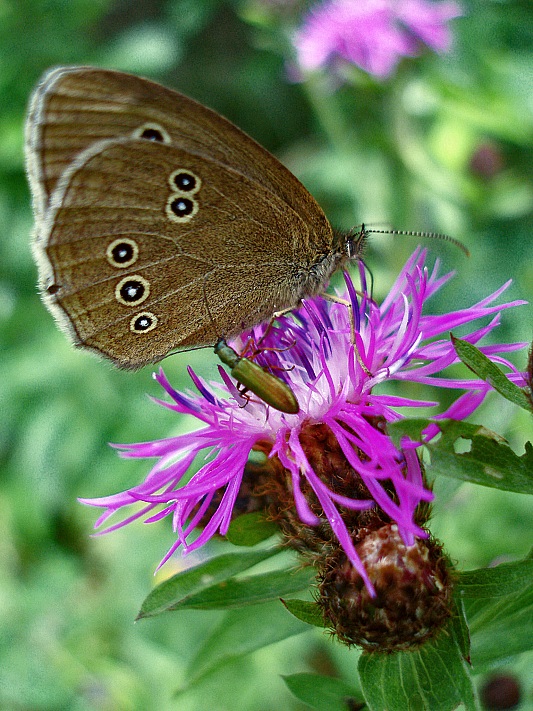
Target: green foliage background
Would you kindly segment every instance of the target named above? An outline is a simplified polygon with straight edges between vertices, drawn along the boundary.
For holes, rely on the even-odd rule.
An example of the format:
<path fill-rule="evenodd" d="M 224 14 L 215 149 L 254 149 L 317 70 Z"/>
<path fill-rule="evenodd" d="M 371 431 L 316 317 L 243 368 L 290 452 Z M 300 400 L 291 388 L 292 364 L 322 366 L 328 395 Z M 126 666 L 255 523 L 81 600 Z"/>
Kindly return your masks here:
<path fill-rule="evenodd" d="M 57 64 L 91 64 L 140 73 L 182 91 L 225 114 L 281 158 L 315 195 L 334 224 L 345 229 L 362 221 L 450 233 L 469 246 L 471 259 L 437 241 L 427 246 L 459 273 L 434 309 L 467 306 L 513 278 L 507 297 L 533 299 L 532 207 L 533 203 L 533 8 L 529 2 L 464 1 L 465 17 L 454 22 L 455 49 L 446 57 L 429 54 L 403 63 L 392 80 L 378 83 L 353 68 L 341 87 L 322 74 L 299 84 L 290 81 L 290 33 L 304 6 L 289 2 L 200 0 L 0 0 L 0 305 L 2 364 L 0 385 L 0 708 L 5 709 L 172 709 L 225 711 L 310 708 L 294 700 L 280 676 L 304 672 L 338 675 L 354 685 L 357 653 L 337 646 L 315 629 L 242 657 L 229 658 L 183 693 L 200 648 L 223 623 L 225 613 L 188 611 L 132 624 L 139 607 L 154 583 L 153 569 L 173 539 L 167 521 L 151 526 L 136 525 L 103 538 L 89 539 L 96 512 L 78 505 L 76 497 L 111 494 L 141 480 L 148 464 L 119 461 L 105 443 L 152 439 L 178 432 L 189 426 L 151 403 L 144 394 L 159 394 L 147 368 L 135 374 L 119 372 L 87 354 L 71 349 L 39 301 L 29 243 L 32 221 L 23 164 L 23 122 L 27 97 L 44 69 Z M 433 529 L 462 570 L 523 556 L 531 545 L 532 503 L 528 497 L 437 479 Z M 529 415 L 494 397 L 474 419 L 506 436 L 519 454 L 533 433 Z M 407 238 L 374 238 L 366 255 L 379 293 L 383 293 L 416 242 Z M 174 356 L 164 366 L 175 387 L 188 387 L 184 366 L 190 362 L 205 377 L 216 377 L 216 360 L 209 351 Z M 504 313 L 497 340 L 532 340 L 532 318 L 530 306 Z M 517 672 L 529 694 L 520 709 L 533 709 L 532 654 L 525 654 L 504 666 Z M 477 171 L 472 158 L 482 150 L 494 157 L 491 170 Z M 258 611 L 247 611 L 246 625 L 252 641 Z M 515 361 L 525 367 L 525 351 Z M 227 549 L 220 541 L 211 550 Z"/>

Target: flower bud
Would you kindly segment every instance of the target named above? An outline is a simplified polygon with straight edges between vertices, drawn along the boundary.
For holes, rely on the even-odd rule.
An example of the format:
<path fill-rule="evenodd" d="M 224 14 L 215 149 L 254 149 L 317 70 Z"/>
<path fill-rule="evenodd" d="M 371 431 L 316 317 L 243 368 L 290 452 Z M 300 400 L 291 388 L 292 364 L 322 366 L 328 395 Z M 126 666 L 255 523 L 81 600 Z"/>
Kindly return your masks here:
<path fill-rule="evenodd" d="M 413 546 L 406 546 L 399 534 L 396 524 L 388 524 L 375 531 L 371 531 L 355 546 L 377 595 L 372 597 L 360 576 L 340 547 L 327 558 L 320 578 L 318 603 L 334 633 L 343 643 L 360 645 L 367 651 L 389 652 L 415 649 L 438 632 L 450 616 L 452 584 L 449 562 L 443 554 L 441 544 L 434 539 L 415 539 Z"/>

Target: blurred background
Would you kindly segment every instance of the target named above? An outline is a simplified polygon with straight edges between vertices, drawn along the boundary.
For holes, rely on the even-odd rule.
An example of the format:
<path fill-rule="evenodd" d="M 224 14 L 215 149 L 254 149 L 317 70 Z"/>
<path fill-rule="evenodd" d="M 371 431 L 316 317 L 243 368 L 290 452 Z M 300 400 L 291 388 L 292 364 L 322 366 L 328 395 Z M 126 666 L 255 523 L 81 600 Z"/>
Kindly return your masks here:
<path fill-rule="evenodd" d="M 136 373 L 120 372 L 89 354 L 72 349 L 39 300 L 30 246 L 32 219 L 23 159 L 23 125 L 28 96 L 44 70 L 58 64 L 89 64 L 139 73 L 187 94 L 224 114 L 280 158 L 310 189 L 336 227 L 347 229 L 364 221 L 386 227 L 449 233 L 466 244 L 472 256 L 437 240 L 424 245 L 458 275 L 432 304 L 434 310 L 468 306 L 513 279 L 504 299 L 533 299 L 533 7 L 530 0 L 462 2 L 464 16 L 451 22 L 455 41 L 451 52 L 403 60 L 392 77 L 380 81 L 352 66 L 341 80 L 322 71 L 298 81 L 291 38 L 308 5 L 284 0 L 0 0 L 0 306 L 2 363 L 0 389 L 0 709 L 103 709 L 266 710 L 307 708 L 292 698 L 280 675 L 306 671 L 341 675 L 354 682 L 357 656 L 314 629 L 254 652 L 254 614 L 249 615 L 250 655 L 221 654 L 220 663 L 188 686 L 201 647 L 214 643 L 227 618 L 219 612 L 183 612 L 133 624 L 141 603 L 156 581 L 195 561 L 176 559 L 154 578 L 155 567 L 173 539 L 168 520 L 147 527 L 141 523 L 100 538 L 89 538 L 98 512 L 80 505 L 76 499 L 115 493 L 141 481 L 150 463 L 120 461 L 106 443 L 159 439 L 192 426 L 152 403 L 146 395 L 160 395 L 148 367 Z M 531 545 L 533 507 L 529 498 L 440 479 L 435 484 L 437 498 L 431 526 L 461 570 L 524 556 Z M 418 241 L 409 237 L 372 236 L 366 256 L 380 297 Z M 488 400 L 474 420 L 506 436 L 519 455 L 533 432 L 527 415 L 500 398 Z M 217 377 L 217 362 L 210 349 L 170 357 L 164 366 L 175 388 L 190 387 L 185 366 L 190 363 L 206 378 Z M 532 309 L 528 306 L 503 313 L 497 341 L 532 341 Z M 532 709 L 533 656 L 526 654 L 506 665 L 530 691 L 519 709 Z M 526 364 L 526 351 L 511 356 L 522 369 Z M 210 550 L 226 549 L 219 541 Z"/>

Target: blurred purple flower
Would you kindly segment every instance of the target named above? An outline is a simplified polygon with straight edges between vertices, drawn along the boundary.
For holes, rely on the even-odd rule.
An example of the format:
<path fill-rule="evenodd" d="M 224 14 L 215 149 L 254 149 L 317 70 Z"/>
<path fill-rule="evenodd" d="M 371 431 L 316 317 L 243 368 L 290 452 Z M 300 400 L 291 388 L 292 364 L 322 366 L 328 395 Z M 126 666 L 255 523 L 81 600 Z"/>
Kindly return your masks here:
<path fill-rule="evenodd" d="M 274 365 L 274 372 L 289 383 L 301 406 L 298 415 L 284 414 L 255 399 L 243 397 L 224 369 L 220 368 L 224 383 L 206 383 L 189 371 L 199 394 L 175 392 L 161 369 L 155 377 L 173 402 L 155 401 L 178 413 L 192 415 L 204 427 L 190 433 L 150 442 L 118 446 L 123 457 L 158 459 L 143 483 L 125 492 L 101 498 L 82 499 L 83 503 L 106 509 L 94 526 L 101 526 L 111 515 L 134 504 L 133 513 L 98 533 L 109 532 L 141 517 L 149 524 L 171 515 L 177 539 L 159 565 L 163 564 L 180 545 L 185 553 L 204 545 L 216 532 L 227 532 L 247 461 L 254 446 L 269 450 L 290 475 L 296 512 L 303 523 L 311 527 L 320 523 L 302 489 L 313 492 L 338 541 L 373 595 L 373 589 L 342 517 L 342 509 L 356 510 L 378 505 L 397 527 L 406 546 L 413 545 L 415 538 L 428 536 L 413 520 L 417 505 L 434 497 L 425 487 L 416 452 L 417 443 L 406 441 L 400 451 L 386 433 L 386 424 L 403 418 L 396 410 L 403 407 L 432 407 L 439 403 L 385 393 L 383 386 L 392 381 L 409 381 L 462 392 L 445 411 L 433 417 L 463 419 L 473 412 L 493 388 L 477 378 L 462 379 L 443 376 L 441 371 L 458 361 L 448 331 L 492 315 L 489 323 L 460 337 L 476 344 L 499 324 L 499 311 L 524 303 L 520 301 L 491 305 L 511 282 L 470 308 L 441 315 L 424 314 L 428 301 L 454 274 L 438 276 L 438 262 L 430 273 L 424 263 L 426 252 L 419 249 L 410 257 L 381 306 L 372 300 L 366 283 L 364 265 L 359 266 L 361 288 L 358 293 L 346 272 L 346 293 L 338 294 L 352 303 L 356 347 L 350 335 L 350 309 L 320 297 L 309 300 L 265 334 L 265 326 L 257 327 L 242 338 L 264 339 L 257 363 Z M 370 495 L 366 500 L 355 499 L 335 493 L 313 469 L 299 437 L 318 422 L 329 428 L 348 463 L 361 478 Z M 523 376 L 500 354 L 521 348 L 524 344 L 480 346 L 481 351 L 510 370 L 508 378 L 523 385 Z M 197 524 L 202 520 L 217 494 L 222 496 L 212 516 L 196 539 L 189 541 Z M 201 453 L 204 463 L 191 475 L 193 461 Z M 432 424 L 427 439 L 437 435 L 438 427 Z"/>
<path fill-rule="evenodd" d="M 294 40 L 299 65 L 304 70 L 316 70 L 333 64 L 340 59 L 357 65 L 367 72 L 380 77 L 388 77 L 403 56 L 417 56 L 422 43 L 439 52 L 447 51 L 451 45 L 452 35 L 446 22 L 462 14 L 459 4 L 451 1 L 435 3 L 429 0 L 330 0 L 312 9 L 306 17 Z"/>

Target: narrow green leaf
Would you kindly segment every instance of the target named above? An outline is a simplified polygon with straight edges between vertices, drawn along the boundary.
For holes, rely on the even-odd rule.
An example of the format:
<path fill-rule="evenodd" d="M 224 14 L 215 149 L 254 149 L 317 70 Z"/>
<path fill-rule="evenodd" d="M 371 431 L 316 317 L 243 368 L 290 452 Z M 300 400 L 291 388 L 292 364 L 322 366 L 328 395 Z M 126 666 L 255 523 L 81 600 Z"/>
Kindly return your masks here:
<path fill-rule="evenodd" d="M 490 665 L 507 657 L 533 649 L 533 581 L 531 576 L 527 579 L 525 573 L 528 568 L 524 565 L 519 577 L 517 575 L 517 585 L 514 592 L 490 599 L 482 597 L 472 598 L 465 598 L 464 602 L 472 639 L 472 661 L 477 665 Z M 522 564 L 530 563 L 530 559 L 525 559 Z M 503 564 L 494 569 L 501 567 L 514 564 Z"/>
<path fill-rule="evenodd" d="M 482 426 L 460 421 L 447 420 L 437 422 L 441 435 L 437 440 L 426 445 L 431 459 L 431 465 L 436 473 L 490 487 L 520 493 L 533 494 L 533 446 L 527 441 L 525 445 L 525 453 L 521 456 L 516 455 L 503 438 Z M 415 441 L 422 441 L 421 432 L 432 422 L 428 420 L 419 419 L 400 421 L 389 425 L 389 432 L 398 445 L 405 434 Z"/>
<path fill-rule="evenodd" d="M 231 578 L 206 588 L 194 594 L 189 595 L 173 603 L 172 609 L 184 609 L 188 608 L 201 609 L 228 609 L 257 604 L 276 600 L 283 596 L 307 589 L 313 581 L 316 574 L 314 570 L 307 568 L 302 570 L 277 570 L 258 575 L 239 578 Z"/>
<path fill-rule="evenodd" d="M 448 626 L 436 639 L 424 645 L 417 651 L 392 654 L 362 654 L 359 661 L 359 672 L 363 693 L 370 711 L 451 711 L 462 702 L 468 711 L 479 711 L 479 704 L 468 664 L 463 657 L 460 647 L 453 634 L 452 626 Z"/>
<path fill-rule="evenodd" d="M 288 611 L 300 620 L 308 624 L 322 628 L 326 627 L 322 613 L 318 605 L 314 602 L 296 599 L 282 600 L 283 605 L 284 604 Z"/>
<path fill-rule="evenodd" d="M 531 412 L 533 411 L 533 406 L 531 401 L 523 390 L 509 380 L 501 369 L 477 348 L 467 341 L 456 338 L 452 335 L 451 338 L 457 354 L 461 361 L 471 370 L 482 379 L 494 387 L 495 390 L 508 400 L 518 406 Z"/>
<path fill-rule="evenodd" d="M 143 603 L 137 619 L 151 617 L 177 608 L 182 600 L 190 596 L 225 580 L 269 558 L 278 553 L 279 549 L 272 549 L 250 552 L 230 553 L 219 556 L 177 574 L 162 583 L 152 590 Z"/>
<path fill-rule="evenodd" d="M 533 494 L 533 448 L 527 442 L 525 454 L 520 457 L 515 454 L 504 439 L 484 427 L 450 420 L 441 426 L 442 436 L 435 445 L 430 448 L 432 464 L 439 473 L 495 488 L 522 493 Z M 460 446 L 469 450 L 462 453 L 456 453 L 455 448 Z"/>
<path fill-rule="evenodd" d="M 308 673 L 301 673 L 282 677 L 293 695 L 301 701 L 317 711 L 347 711 L 349 701 L 363 701 L 360 690 L 340 679 Z"/>
<path fill-rule="evenodd" d="M 228 611 L 221 622 L 212 633 L 191 663 L 187 676 L 188 682 L 186 689 L 188 689 L 223 664 L 300 633 L 309 631 L 309 627 L 288 613 L 278 601 L 259 606 Z"/>
<path fill-rule="evenodd" d="M 494 567 L 474 570 L 460 573 L 456 588 L 465 598 L 496 598 L 515 593 L 525 587 L 533 585 L 533 560 L 530 558 L 520 561 L 500 564 Z"/>
<path fill-rule="evenodd" d="M 450 621 L 450 629 L 452 636 L 457 642 L 459 649 L 464 660 L 470 663 L 470 633 L 464 607 L 464 602 L 457 593 L 452 603 L 453 615 Z"/>
<path fill-rule="evenodd" d="M 263 512 L 254 512 L 239 516 L 233 520 L 226 534 L 227 540 L 233 544 L 239 546 L 253 546 L 271 537 L 280 531 L 278 527 L 273 521 L 267 521 Z"/>

